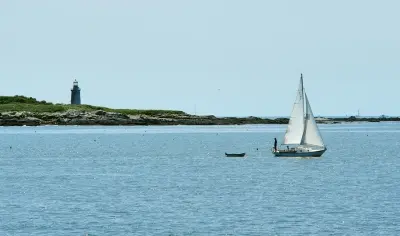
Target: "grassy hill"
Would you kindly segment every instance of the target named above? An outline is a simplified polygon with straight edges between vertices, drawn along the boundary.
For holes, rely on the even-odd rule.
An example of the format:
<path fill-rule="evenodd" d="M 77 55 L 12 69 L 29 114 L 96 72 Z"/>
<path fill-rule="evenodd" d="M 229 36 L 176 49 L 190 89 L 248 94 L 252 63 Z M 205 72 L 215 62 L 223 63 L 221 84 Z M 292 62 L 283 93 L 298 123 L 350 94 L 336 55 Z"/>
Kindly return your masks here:
<path fill-rule="evenodd" d="M 95 106 L 89 105 L 81 105 L 59 104 L 54 104 L 50 102 L 44 101 L 39 101 L 35 98 L 16 95 L 17 96 L 0 96 L 0 112 L 17 111 L 23 111 L 39 113 L 50 112 L 63 112 L 71 109 L 76 110 L 92 111 L 101 110 L 111 112 L 117 112 L 128 115 L 148 115 L 152 116 L 163 115 L 187 115 L 184 111 L 168 110 L 148 110 L 126 109 L 115 109 L 104 107 Z"/>

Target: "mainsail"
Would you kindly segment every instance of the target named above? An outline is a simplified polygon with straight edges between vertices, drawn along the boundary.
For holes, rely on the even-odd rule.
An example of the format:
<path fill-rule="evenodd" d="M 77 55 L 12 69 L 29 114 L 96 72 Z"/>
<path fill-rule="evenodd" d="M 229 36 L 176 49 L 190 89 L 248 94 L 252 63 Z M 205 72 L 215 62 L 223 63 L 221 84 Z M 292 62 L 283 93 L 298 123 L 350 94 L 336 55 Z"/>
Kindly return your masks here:
<path fill-rule="evenodd" d="M 324 147 L 324 144 L 314 117 L 313 114 L 310 104 L 307 97 L 306 93 L 304 93 L 305 97 L 306 108 L 306 112 L 304 129 L 304 133 L 300 144 L 302 145 L 306 145 Z"/>
<path fill-rule="evenodd" d="M 301 75 L 299 87 L 295 103 L 294 103 L 292 111 L 287 129 L 285 135 L 283 143 L 284 144 L 288 145 L 289 144 L 299 144 L 301 143 L 304 131 L 304 103 L 303 84 L 303 80 L 302 75 Z"/>

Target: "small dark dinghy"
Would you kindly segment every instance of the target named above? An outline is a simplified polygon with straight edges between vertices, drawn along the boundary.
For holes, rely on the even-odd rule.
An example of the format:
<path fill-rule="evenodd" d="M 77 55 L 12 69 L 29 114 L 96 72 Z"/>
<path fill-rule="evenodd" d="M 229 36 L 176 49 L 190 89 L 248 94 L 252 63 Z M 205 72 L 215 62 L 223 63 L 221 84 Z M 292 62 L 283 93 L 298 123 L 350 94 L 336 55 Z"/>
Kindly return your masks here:
<path fill-rule="evenodd" d="M 226 157 L 244 157 L 245 155 L 245 153 L 227 153 L 225 152 Z"/>

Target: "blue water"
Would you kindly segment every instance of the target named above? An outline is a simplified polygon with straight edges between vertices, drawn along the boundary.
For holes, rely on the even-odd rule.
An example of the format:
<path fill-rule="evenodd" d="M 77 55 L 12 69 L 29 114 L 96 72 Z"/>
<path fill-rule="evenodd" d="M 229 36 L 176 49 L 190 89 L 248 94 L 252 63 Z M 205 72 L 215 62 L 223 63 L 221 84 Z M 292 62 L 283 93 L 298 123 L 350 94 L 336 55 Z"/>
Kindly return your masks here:
<path fill-rule="evenodd" d="M 321 131 L 329 150 L 320 158 L 306 159 L 273 157 L 270 151 L 274 137 L 282 138 L 286 126 L 276 125 L 246 126 L 156 127 L 0 127 L 0 235 L 213 235 L 400 235 L 400 163 L 399 157 L 400 143 L 400 123 L 373 123 L 369 124 L 352 124 L 320 125 Z M 225 158 L 223 152 L 246 152 L 249 158 Z"/>

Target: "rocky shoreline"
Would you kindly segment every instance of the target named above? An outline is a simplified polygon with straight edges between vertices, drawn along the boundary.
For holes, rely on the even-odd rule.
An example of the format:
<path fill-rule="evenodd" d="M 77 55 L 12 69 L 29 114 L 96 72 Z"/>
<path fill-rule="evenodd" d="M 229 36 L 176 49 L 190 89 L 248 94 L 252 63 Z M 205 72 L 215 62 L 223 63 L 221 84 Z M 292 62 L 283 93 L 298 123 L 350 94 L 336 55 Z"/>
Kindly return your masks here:
<path fill-rule="evenodd" d="M 128 126 L 141 125 L 145 126 L 148 125 L 233 125 L 256 124 L 288 124 L 289 118 L 266 119 L 268 118 L 250 117 L 243 118 L 233 117 L 226 117 L 204 116 L 169 114 L 153 116 L 143 115 L 128 115 L 116 112 L 108 112 L 101 110 L 93 111 L 69 110 L 65 112 L 54 112 L 50 113 L 46 112 L 39 113 L 31 112 L 4 112 L 0 113 L 0 126 L 30 126 L 53 125 L 96 125 L 113 126 L 124 125 Z M 330 124 L 348 122 L 369 122 L 392 121 L 400 121 L 400 117 L 390 118 L 360 118 L 350 117 L 348 118 L 316 118 L 317 123 Z"/>

